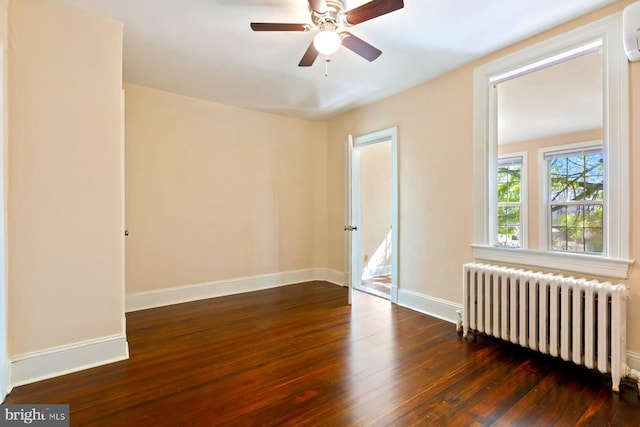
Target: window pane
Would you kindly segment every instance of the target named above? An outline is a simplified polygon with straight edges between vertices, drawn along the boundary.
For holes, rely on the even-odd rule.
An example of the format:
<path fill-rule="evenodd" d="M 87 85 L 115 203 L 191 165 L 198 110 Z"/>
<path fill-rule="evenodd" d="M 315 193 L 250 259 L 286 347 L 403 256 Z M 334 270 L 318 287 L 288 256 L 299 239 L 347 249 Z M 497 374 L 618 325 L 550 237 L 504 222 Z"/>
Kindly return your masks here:
<path fill-rule="evenodd" d="M 603 230 L 604 226 L 603 209 L 603 205 L 585 205 L 584 209 L 585 213 L 584 217 L 585 231 L 585 251 L 593 253 L 603 253 L 604 243 L 604 237 Z"/>
<path fill-rule="evenodd" d="M 499 167 L 498 170 L 497 179 L 498 189 L 498 193 L 497 198 L 498 202 L 508 202 L 508 167 Z"/>
<path fill-rule="evenodd" d="M 584 200 L 603 200 L 603 186 L 604 182 L 603 177 L 603 155 L 600 153 L 585 156 L 586 161 L 585 170 L 585 178 L 584 182 L 585 190 L 585 195 Z"/>
<path fill-rule="evenodd" d="M 498 244 L 501 246 L 520 247 L 521 232 L 520 221 L 520 206 L 498 206 Z"/>
<path fill-rule="evenodd" d="M 497 179 L 498 187 L 498 202 L 520 202 L 521 186 L 521 165 L 512 165 L 508 166 L 499 167 Z"/>
<path fill-rule="evenodd" d="M 511 166 L 509 169 L 510 173 L 509 194 L 508 193 L 509 202 L 520 202 L 521 186 L 521 166 Z"/>
<path fill-rule="evenodd" d="M 498 229 L 498 243 L 501 245 L 503 245 L 505 241 L 506 243 L 507 229 L 508 229 L 507 226 L 499 226 Z"/>
<path fill-rule="evenodd" d="M 498 226 L 501 227 L 505 227 L 507 224 L 508 207 L 498 207 Z"/>
<path fill-rule="evenodd" d="M 567 209 L 567 225 L 570 227 L 578 227 L 582 228 L 584 225 L 584 219 L 583 206 L 568 206 Z"/>
<path fill-rule="evenodd" d="M 584 221 L 585 227 L 590 227 L 603 228 L 603 205 L 585 205 L 584 208 L 585 212 Z"/>
<path fill-rule="evenodd" d="M 567 163 L 567 158 L 563 157 L 557 157 L 559 158 L 554 158 L 550 160 L 550 173 L 553 175 L 566 175 Z"/>
<path fill-rule="evenodd" d="M 549 160 L 549 172 L 549 201 L 563 201 L 567 200 L 566 173 L 566 158 L 557 158 Z"/>
<path fill-rule="evenodd" d="M 566 227 L 552 227 L 551 244 L 551 248 L 554 250 L 567 250 L 567 234 Z"/>
<path fill-rule="evenodd" d="M 567 227 L 567 208 L 564 206 L 552 205 L 551 210 L 551 218 L 552 226 L 558 226 Z"/>
<path fill-rule="evenodd" d="M 513 247 L 521 247 L 520 242 L 520 226 L 510 226 L 508 229 L 508 238 L 507 245 Z"/>
<path fill-rule="evenodd" d="M 506 183 L 508 180 L 508 167 L 500 167 L 498 168 L 497 181 L 499 183 Z"/>
<path fill-rule="evenodd" d="M 584 237 L 583 235 L 584 231 L 584 227 L 567 227 L 567 239 L 566 250 L 574 252 L 584 252 Z"/>
<path fill-rule="evenodd" d="M 520 207 L 517 206 L 513 206 L 508 209 L 507 218 L 507 223 L 510 225 L 519 225 L 520 223 Z"/>
<path fill-rule="evenodd" d="M 572 155 L 565 157 L 555 158 L 548 160 L 549 174 L 549 201 L 558 201 L 603 200 L 603 157 L 602 153 L 585 155 Z"/>
<path fill-rule="evenodd" d="M 584 239 L 585 243 L 585 251 L 592 253 L 603 253 L 603 228 L 585 228 L 585 235 Z"/>
<path fill-rule="evenodd" d="M 572 178 L 579 179 L 583 175 L 584 171 L 584 160 L 585 160 L 584 156 L 569 156 L 566 158 L 567 170 L 566 175 Z"/>

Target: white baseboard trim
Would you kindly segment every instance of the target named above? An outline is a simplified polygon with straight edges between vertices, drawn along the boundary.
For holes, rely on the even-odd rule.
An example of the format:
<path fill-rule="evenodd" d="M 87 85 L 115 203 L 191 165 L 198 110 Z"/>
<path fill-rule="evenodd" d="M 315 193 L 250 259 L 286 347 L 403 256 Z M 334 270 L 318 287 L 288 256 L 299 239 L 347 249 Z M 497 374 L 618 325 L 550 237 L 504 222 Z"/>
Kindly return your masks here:
<path fill-rule="evenodd" d="M 640 353 L 635 352 L 628 350 L 627 351 L 627 363 L 629 367 L 637 371 L 640 371 Z"/>
<path fill-rule="evenodd" d="M 462 305 L 438 298 L 407 290 L 398 289 L 398 305 L 447 321 L 455 324 L 457 321 L 457 312 L 462 310 Z"/>
<path fill-rule="evenodd" d="M 0 403 L 4 402 L 5 397 L 11 392 L 11 385 L 10 381 L 11 375 L 11 365 L 9 361 L 4 356 L 0 363 Z"/>
<path fill-rule="evenodd" d="M 330 269 L 314 268 L 310 269 L 292 271 L 238 278 L 163 289 L 127 295 L 125 299 L 125 310 L 128 312 L 199 300 L 236 294 L 273 288 L 293 284 L 319 280 L 327 281 L 333 283 L 343 285 L 344 279 L 344 274 Z"/>
<path fill-rule="evenodd" d="M 129 356 L 128 345 L 125 334 L 120 334 L 58 347 L 11 357 L 11 386 L 13 387 L 31 383 L 102 365 L 127 359 Z"/>

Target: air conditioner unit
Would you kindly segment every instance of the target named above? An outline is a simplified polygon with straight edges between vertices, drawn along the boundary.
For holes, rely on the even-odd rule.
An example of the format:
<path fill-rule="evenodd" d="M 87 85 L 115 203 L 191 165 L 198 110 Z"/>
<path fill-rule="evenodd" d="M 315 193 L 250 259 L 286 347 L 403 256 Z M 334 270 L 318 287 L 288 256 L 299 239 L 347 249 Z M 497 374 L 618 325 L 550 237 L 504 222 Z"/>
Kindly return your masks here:
<path fill-rule="evenodd" d="M 623 12 L 623 38 L 625 53 L 631 62 L 635 62 L 640 60 L 640 1 L 626 6 Z"/>

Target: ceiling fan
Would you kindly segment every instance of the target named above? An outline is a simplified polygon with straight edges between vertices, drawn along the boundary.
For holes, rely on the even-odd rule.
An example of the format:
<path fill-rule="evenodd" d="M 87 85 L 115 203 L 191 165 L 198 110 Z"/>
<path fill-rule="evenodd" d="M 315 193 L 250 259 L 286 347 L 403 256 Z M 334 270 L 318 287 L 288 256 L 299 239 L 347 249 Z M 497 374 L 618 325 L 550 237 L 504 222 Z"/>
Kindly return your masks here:
<path fill-rule="evenodd" d="M 344 29 L 405 7 L 402 0 L 374 0 L 346 12 L 344 0 L 308 0 L 311 13 L 311 24 L 283 23 L 251 23 L 251 28 L 255 31 L 284 31 L 301 32 L 315 30 L 319 31 L 303 56 L 299 64 L 300 67 L 307 67 L 312 65 L 319 54 L 328 56 L 334 53 L 343 45 L 370 62 L 378 58 L 383 52 L 361 39 L 346 31 Z"/>

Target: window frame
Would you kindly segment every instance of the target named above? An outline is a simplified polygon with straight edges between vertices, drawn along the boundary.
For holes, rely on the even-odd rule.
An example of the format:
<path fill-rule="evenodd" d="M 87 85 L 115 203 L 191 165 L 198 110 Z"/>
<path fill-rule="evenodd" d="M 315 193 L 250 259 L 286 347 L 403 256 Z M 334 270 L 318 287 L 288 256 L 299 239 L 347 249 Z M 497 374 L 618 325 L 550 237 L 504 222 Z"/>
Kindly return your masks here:
<path fill-rule="evenodd" d="M 607 258 L 608 254 L 607 239 L 607 191 L 606 178 L 603 186 L 604 190 L 603 200 L 592 204 L 601 204 L 603 207 L 603 254 L 599 255 L 586 252 L 582 252 L 564 251 L 551 248 L 551 218 L 549 196 L 549 180 L 548 159 L 545 158 L 547 154 L 554 153 L 558 153 L 570 155 L 582 151 L 597 149 L 601 150 L 604 155 L 604 145 L 602 140 L 593 140 L 581 142 L 540 148 L 538 151 L 538 165 L 540 172 L 538 185 L 540 190 L 539 219 L 539 237 L 540 247 L 554 253 L 583 254 Z M 606 173 L 607 165 L 605 164 L 604 176 L 606 177 Z"/>
<path fill-rule="evenodd" d="M 500 58 L 478 67 L 474 71 L 474 190 L 473 201 L 474 213 L 472 250 L 475 258 L 486 260 L 548 268 L 616 278 L 627 278 L 629 267 L 633 262 L 629 257 L 629 99 L 628 62 L 622 46 L 622 13 L 618 13 Z M 603 150 L 607 163 L 605 175 L 606 210 L 608 214 L 605 223 L 607 256 L 554 252 L 546 250 L 510 249 L 493 246 L 496 213 L 496 174 L 490 171 L 497 171 L 497 102 L 493 87 L 499 77 L 505 78 L 530 70 L 526 67 L 564 53 L 568 53 L 594 43 L 600 43 L 603 61 Z"/>

